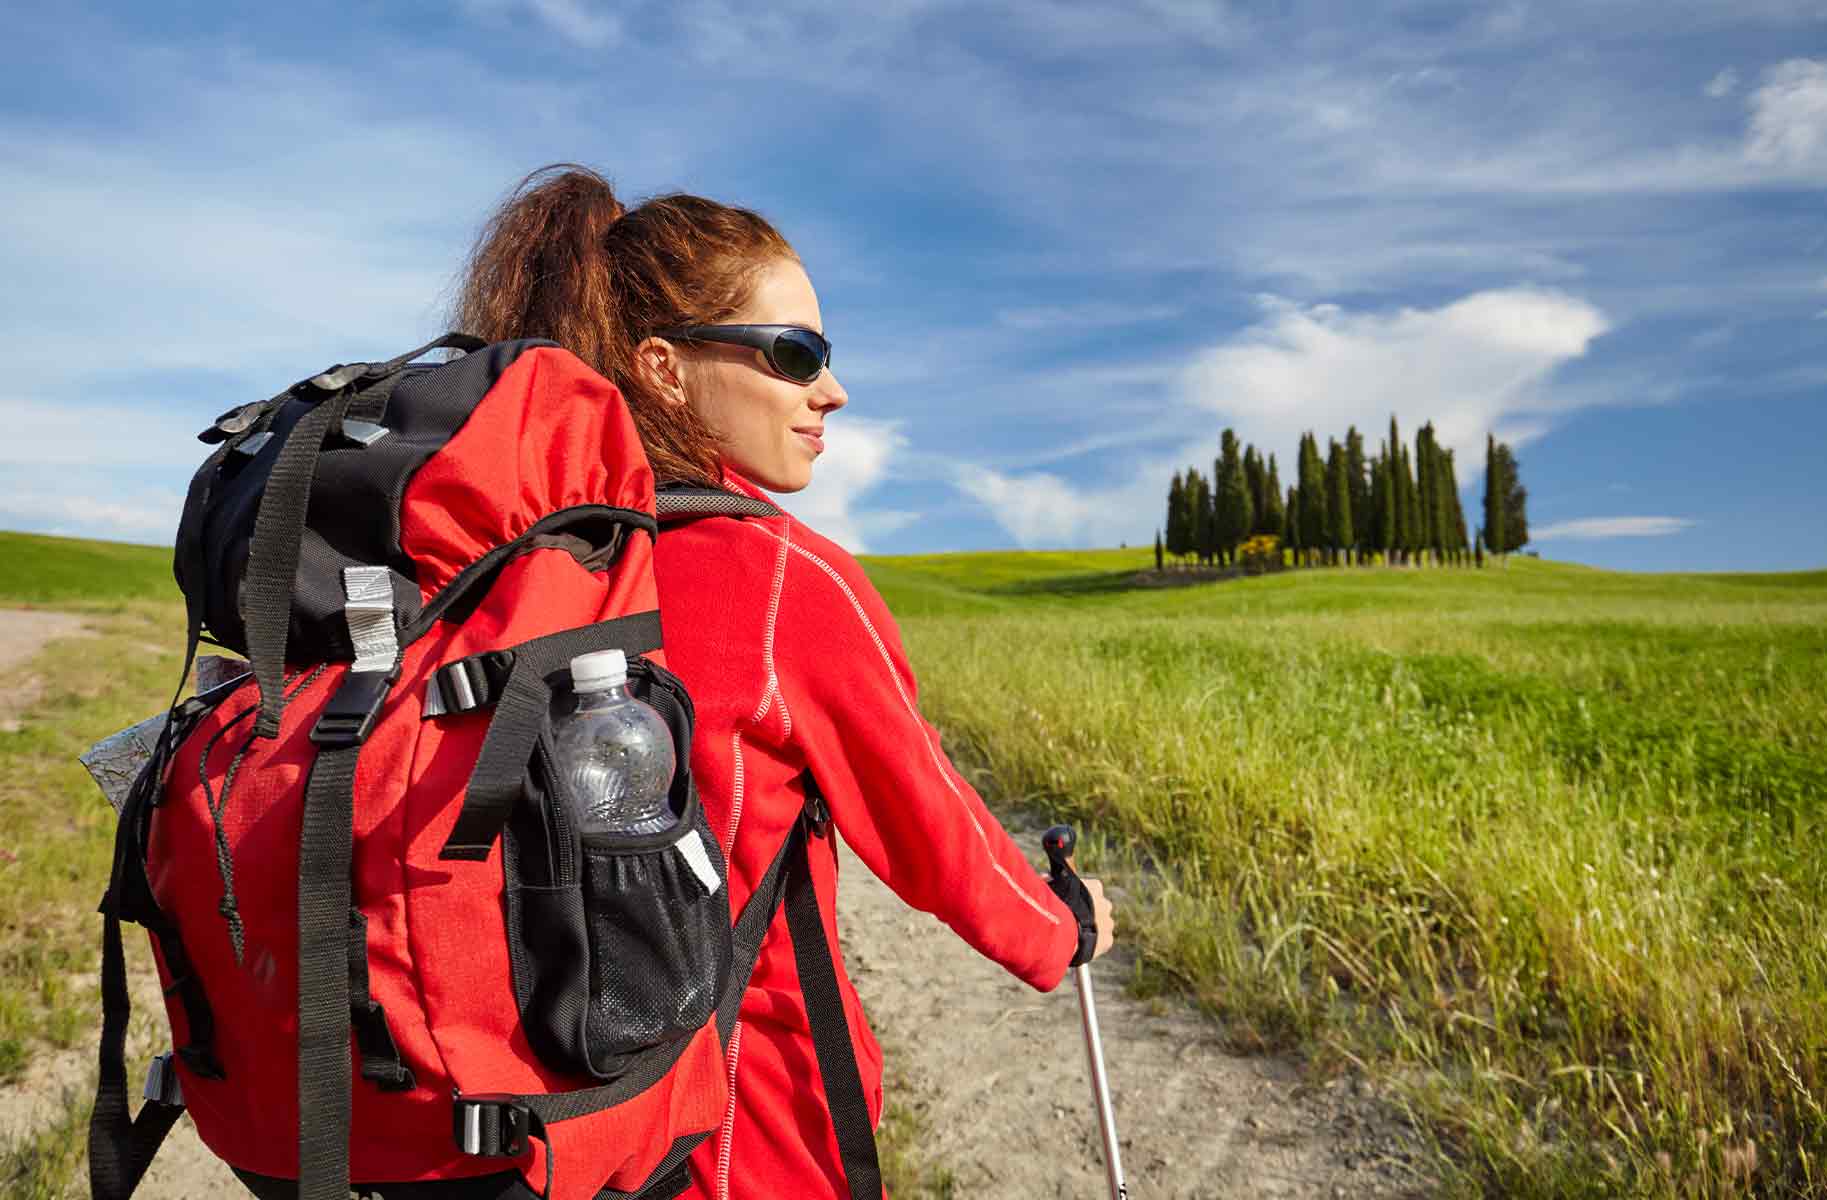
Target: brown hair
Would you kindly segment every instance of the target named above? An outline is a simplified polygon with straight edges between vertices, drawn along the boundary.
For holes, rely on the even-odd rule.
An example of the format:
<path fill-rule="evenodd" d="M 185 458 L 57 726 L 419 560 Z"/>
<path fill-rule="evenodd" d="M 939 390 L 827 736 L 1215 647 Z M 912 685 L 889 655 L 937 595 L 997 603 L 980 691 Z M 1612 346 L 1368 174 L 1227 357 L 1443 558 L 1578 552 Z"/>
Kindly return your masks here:
<path fill-rule="evenodd" d="M 645 385 L 635 368 L 635 348 L 659 328 L 726 321 L 748 302 L 757 272 L 770 262 L 798 257 L 783 237 L 759 214 L 685 193 L 653 197 L 632 210 L 625 209 L 601 174 L 575 164 L 554 164 L 527 175 L 485 225 L 468 260 L 455 307 L 456 327 L 490 341 L 539 337 L 553 340 L 573 352 L 622 390 L 658 480 L 716 484 L 722 475 L 715 435 L 688 405 L 674 404 Z"/>

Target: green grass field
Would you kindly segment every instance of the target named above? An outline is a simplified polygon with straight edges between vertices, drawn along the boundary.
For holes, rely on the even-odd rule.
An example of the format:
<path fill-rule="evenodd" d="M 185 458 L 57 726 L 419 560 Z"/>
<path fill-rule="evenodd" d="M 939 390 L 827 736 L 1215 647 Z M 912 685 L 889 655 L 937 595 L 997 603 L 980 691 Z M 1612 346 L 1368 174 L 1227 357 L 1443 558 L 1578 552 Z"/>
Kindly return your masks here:
<path fill-rule="evenodd" d="M 1239 1047 L 1296 1047 L 1316 1064 L 1358 1063 L 1397 1086 L 1437 1140 L 1453 1192 L 1509 1196 L 1827 1195 L 1827 919 L 1827 859 L 1820 853 L 1827 775 L 1827 572 L 1781 576 L 1631 576 L 1523 559 L 1485 570 L 1332 569 L 1165 590 L 1122 590 L 1148 554 L 978 554 L 871 560 L 868 569 L 903 620 L 927 712 L 994 797 L 1075 819 L 1111 864 L 1147 862 L 1160 879 L 1127 928 L 1143 953 L 1143 986 L 1186 991 L 1224 1020 Z"/>
<path fill-rule="evenodd" d="M 1827 1195 L 1827 858 L 1820 853 L 1827 779 L 1827 572 L 1781 576 L 1631 576 L 1521 559 L 1486 571 L 1331 569 L 1168 589 L 1129 589 L 1146 550 L 1056 554 L 967 554 L 870 559 L 865 565 L 899 616 L 922 683 L 921 704 L 994 804 L 1042 809 L 1080 825 L 1085 868 L 1134 879 L 1122 936 L 1142 954 L 1137 987 L 1190 997 L 1219 1017 L 1238 1048 L 1293 1050 L 1321 1074 L 1354 1065 L 1391 1085 L 1431 1136 L 1447 1194 L 1533 1197 Z M 91 741 L 160 705 L 177 669 L 181 620 L 164 551 L 0 534 L 0 603 L 83 608 L 104 635 L 54 649 L 54 662 L 12 672 L 41 680 L 29 708 L 0 737 L 0 1085 L 42 1045 L 81 1045 L 93 1032 L 94 906 L 108 863 L 107 811 L 72 757 Z M 56 1195 L 55 1170 L 25 1143 L 0 1150 L 0 1192 Z"/>

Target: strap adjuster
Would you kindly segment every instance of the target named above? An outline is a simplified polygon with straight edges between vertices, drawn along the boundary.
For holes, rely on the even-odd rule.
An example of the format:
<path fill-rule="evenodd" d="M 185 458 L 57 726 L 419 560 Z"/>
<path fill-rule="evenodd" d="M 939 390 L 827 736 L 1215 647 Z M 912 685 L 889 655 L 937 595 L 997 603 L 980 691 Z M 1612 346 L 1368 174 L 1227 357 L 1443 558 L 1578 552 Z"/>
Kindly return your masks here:
<path fill-rule="evenodd" d="M 309 735 L 313 744 L 330 749 L 346 748 L 362 743 L 370 733 L 377 716 L 399 674 L 396 668 L 383 671 L 350 671 L 332 696 Z"/>
<path fill-rule="evenodd" d="M 531 1122 L 531 1110 L 518 1096 L 502 1093 L 464 1095 L 453 1093 L 453 1135 L 459 1149 L 465 1154 L 482 1157 L 518 1157 L 526 1152 Z"/>
<path fill-rule="evenodd" d="M 470 711 L 495 704 L 499 699 L 517 658 L 513 650 L 499 650 L 477 654 L 445 664 L 434 671 L 428 680 L 422 717 L 426 718 Z"/>
<path fill-rule="evenodd" d="M 174 1055 L 170 1051 L 154 1057 L 149 1065 L 143 1092 L 144 1099 L 169 1107 L 183 1107 L 184 1103 L 179 1080 L 174 1065 Z"/>

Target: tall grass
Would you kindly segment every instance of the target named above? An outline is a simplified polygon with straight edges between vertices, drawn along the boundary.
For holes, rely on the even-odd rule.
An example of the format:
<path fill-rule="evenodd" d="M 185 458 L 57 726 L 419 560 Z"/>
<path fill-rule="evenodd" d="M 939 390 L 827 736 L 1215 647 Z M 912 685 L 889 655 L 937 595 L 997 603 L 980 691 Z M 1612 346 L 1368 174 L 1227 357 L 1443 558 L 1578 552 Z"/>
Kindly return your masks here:
<path fill-rule="evenodd" d="M 1398 1084 L 1440 1138 L 1459 1190 L 1509 1196 L 1827 1194 L 1827 861 L 1820 852 L 1827 764 L 1827 577 L 1634 577 L 1528 562 L 1486 571 L 1326 571 L 1128 595 L 1086 581 L 1122 578 L 1102 562 L 1081 563 L 1060 592 L 955 558 L 871 564 L 892 605 L 916 595 L 904 628 L 924 685 L 922 704 L 998 796 L 1037 802 L 1158 863 L 1164 884 L 1135 936 L 1151 979 L 1185 988 L 1228 1022 L 1236 1041 L 1362 1063 Z"/>

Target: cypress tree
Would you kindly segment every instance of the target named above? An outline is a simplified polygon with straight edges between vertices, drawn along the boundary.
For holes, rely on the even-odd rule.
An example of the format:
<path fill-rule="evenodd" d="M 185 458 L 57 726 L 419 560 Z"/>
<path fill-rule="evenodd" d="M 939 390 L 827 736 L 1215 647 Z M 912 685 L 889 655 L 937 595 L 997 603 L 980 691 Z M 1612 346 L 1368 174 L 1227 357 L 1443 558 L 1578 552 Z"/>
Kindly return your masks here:
<path fill-rule="evenodd" d="M 1350 525 L 1354 535 L 1353 546 L 1357 560 L 1362 563 L 1371 524 L 1371 482 L 1365 457 L 1363 436 L 1352 425 L 1348 428 L 1345 446 L 1347 474 L 1350 486 Z"/>
<path fill-rule="evenodd" d="M 1506 553 L 1522 549 L 1530 541 L 1526 509 L 1527 491 L 1520 482 L 1520 466 L 1506 444 L 1501 449 L 1506 461 L 1506 470 L 1508 482 L 1503 509 Z"/>
<path fill-rule="evenodd" d="M 1267 472 L 1263 484 L 1263 507 L 1259 510 L 1256 524 L 1258 533 L 1275 536 L 1285 542 L 1285 506 L 1275 458 L 1272 453 L 1268 460 Z"/>
<path fill-rule="evenodd" d="M 1360 532 L 1362 543 L 1372 553 L 1387 553 L 1385 526 L 1388 502 L 1387 469 L 1381 455 L 1370 462 L 1369 494 L 1370 498 L 1367 513 L 1367 525 Z"/>
<path fill-rule="evenodd" d="M 1393 454 L 1386 444 L 1378 461 L 1380 496 L 1376 504 L 1378 545 L 1384 556 L 1384 566 L 1394 565 L 1397 560 L 1399 545 L 1398 499 L 1396 490 Z"/>
<path fill-rule="evenodd" d="M 1209 483 L 1193 468 L 1188 469 L 1188 514 L 1191 533 L 1188 549 L 1198 563 L 1203 563 L 1208 555 L 1211 535 L 1211 499 Z"/>
<path fill-rule="evenodd" d="M 1246 491 L 1250 498 L 1252 518 L 1245 536 L 1255 536 L 1266 531 L 1258 527 L 1264 511 L 1265 467 L 1254 446 L 1250 445 L 1245 448 L 1242 460 Z"/>
<path fill-rule="evenodd" d="M 1419 560 L 1426 563 L 1428 551 L 1432 551 L 1437 564 L 1440 548 L 1435 537 L 1439 522 L 1438 472 L 1436 461 L 1437 448 L 1431 422 L 1423 424 L 1417 432 L 1415 456 L 1416 504 L 1417 524 L 1416 548 L 1420 553 Z"/>
<path fill-rule="evenodd" d="M 1502 475 L 1504 464 L 1500 461 L 1494 435 L 1488 433 L 1483 512 L 1483 543 L 1492 554 L 1504 553 L 1504 501 L 1507 494 L 1507 485 Z"/>
<path fill-rule="evenodd" d="M 1337 441 L 1329 439 L 1329 451 L 1326 469 L 1329 495 L 1328 518 L 1328 535 L 1334 554 L 1348 565 L 1351 561 L 1350 554 L 1356 542 L 1352 517 L 1353 491 L 1350 478 L 1346 450 Z"/>
<path fill-rule="evenodd" d="M 1310 431 L 1303 435 L 1300 445 L 1299 476 L 1299 488 L 1301 497 L 1300 534 L 1302 548 L 1310 553 L 1327 545 L 1328 505 L 1324 466 L 1318 454 L 1316 436 Z"/>
<path fill-rule="evenodd" d="M 1185 523 L 1185 488 L 1182 475 L 1176 470 L 1170 483 L 1165 524 L 1165 548 L 1167 553 L 1177 557 L 1186 553 L 1187 533 Z"/>
<path fill-rule="evenodd" d="M 1287 490 L 1284 508 L 1284 527 L 1282 537 L 1283 544 L 1288 548 L 1290 556 L 1290 565 L 1296 567 L 1303 565 L 1300 554 L 1301 549 L 1299 507 L 1300 503 L 1299 488 L 1291 485 Z"/>
<path fill-rule="evenodd" d="M 1219 514 L 1216 532 L 1218 548 L 1230 562 L 1234 563 L 1236 546 L 1250 535 L 1255 521 L 1254 508 L 1238 440 L 1229 428 L 1223 433 L 1221 455 L 1216 465 L 1215 485 L 1219 496 L 1217 507 Z"/>
<path fill-rule="evenodd" d="M 1401 561 L 1408 564 L 1414 562 L 1414 552 L 1421 549 L 1421 529 L 1420 498 L 1414 487 L 1414 471 L 1410 469 L 1409 446 L 1397 446 L 1396 454 L 1396 540 L 1401 548 Z"/>
<path fill-rule="evenodd" d="M 1463 564 L 1467 540 L 1466 525 L 1456 477 L 1453 450 L 1443 449 L 1439 456 L 1441 494 L 1444 500 L 1442 538 L 1455 564 Z"/>
<path fill-rule="evenodd" d="M 1163 568 L 1163 543 L 1161 531 L 1158 529 L 1155 535 L 1154 546 L 1155 569 L 1159 573 Z"/>
<path fill-rule="evenodd" d="M 1396 419 L 1392 413 L 1387 447 L 1391 518 L 1392 523 L 1388 543 L 1391 562 L 1406 562 L 1407 495 L 1401 481 L 1403 452 Z"/>

